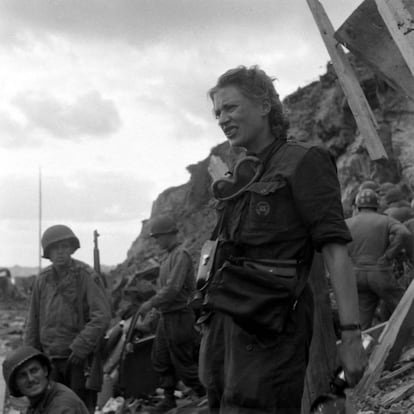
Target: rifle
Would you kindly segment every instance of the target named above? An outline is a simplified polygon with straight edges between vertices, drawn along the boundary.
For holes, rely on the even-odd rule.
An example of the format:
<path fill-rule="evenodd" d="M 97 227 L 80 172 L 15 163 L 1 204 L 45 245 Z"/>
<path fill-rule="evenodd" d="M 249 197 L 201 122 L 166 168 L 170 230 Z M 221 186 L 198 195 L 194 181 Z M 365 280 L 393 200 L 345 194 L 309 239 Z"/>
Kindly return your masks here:
<path fill-rule="evenodd" d="M 94 252 L 93 250 L 94 258 L 94 270 L 99 274 L 101 273 L 100 264 L 100 256 L 98 244 L 98 237 L 100 236 L 97 230 L 94 230 L 93 234 L 94 238 Z"/>
<path fill-rule="evenodd" d="M 106 290 L 108 288 L 106 278 L 102 275 L 101 271 L 100 260 L 100 254 L 98 244 L 98 238 L 100 235 L 97 230 L 94 230 L 93 234 L 94 238 L 94 248 L 93 252 L 94 258 L 94 268 L 95 272 L 99 275 L 104 286 Z"/>

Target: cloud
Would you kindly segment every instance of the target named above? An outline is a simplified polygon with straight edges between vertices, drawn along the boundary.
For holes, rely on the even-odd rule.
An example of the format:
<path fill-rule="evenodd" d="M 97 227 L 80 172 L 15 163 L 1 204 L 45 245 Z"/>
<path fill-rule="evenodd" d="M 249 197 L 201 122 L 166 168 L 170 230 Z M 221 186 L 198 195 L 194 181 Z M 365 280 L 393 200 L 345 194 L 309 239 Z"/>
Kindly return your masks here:
<path fill-rule="evenodd" d="M 0 110 L 0 127 L 1 135 L 0 146 L 4 148 L 14 149 L 18 149 L 24 147 L 37 145 L 38 143 L 37 139 L 32 140 L 28 140 L 25 127 L 22 123 L 15 119 L 8 113 L 6 111 Z"/>
<path fill-rule="evenodd" d="M 52 175 L 44 175 L 42 182 L 42 207 L 44 219 L 49 221 L 80 222 L 119 222 L 136 219 L 138 217 L 145 217 L 149 210 L 152 202 L 151 191 L 153 184 L 150 180 L 146 181 L 138 179 L 124 173 L 89 171 L 78 171 L 69 177 L 59 176 L 55 170 Z M 2 177 L 0 183 L 0 196 L 2 201 L 0 205 L 0 215 L 3 220 L 36 220 L 38 216 L 39 194 L 37 177 L 20 175 Z"/>
<path fill-rule="evenodd" d="M 15 97 L 13 103 L 22 111 L 26 118 L 28 123 L 28 127 L 40 128 L 47 131 L 53 136 L 66 139 L 77 139 L 83 136 L 102 137 L 106 137 L 120 129 L 121 123 L 120 117 L 114 102 L 108 99 L 104 99 L 98 91 L 92 91 L 78 97 L 76 101 L 72 103 L 63 102 L 48 94 L 22 93 Z"/>
<path fill-rule="evenodd" d="M 39 0 L 35 2 L 28 0 L 4 0 L 0 6 L 0 12 L 6 22 L 3 31 L 3 39 L 17 39 L 21 33 L 27 31 L 41 35 L 61 35 L 81 38 L 86 36 L 90 39 L 125 40 L 140 45 L 148 43 L 161 43 L 179 39 L 193 39 L 237 26 L 240 32 L 251 32 L 259 30 L 263 34 L 263 27 L 277 20 L 279 25 L 286 25 L 289 17 L 293 16 L 299 24 L 302 16 L 306 11 L 306 7 L 297 7 L 298 1 L 284 0 L 276 2 L 272 0 L 258 0 L 253 3 L 249 0 L 211 0 L 207 2 L 203 0 L 138 0 L 87 0 L 67 0 L 63 1 Z"/>

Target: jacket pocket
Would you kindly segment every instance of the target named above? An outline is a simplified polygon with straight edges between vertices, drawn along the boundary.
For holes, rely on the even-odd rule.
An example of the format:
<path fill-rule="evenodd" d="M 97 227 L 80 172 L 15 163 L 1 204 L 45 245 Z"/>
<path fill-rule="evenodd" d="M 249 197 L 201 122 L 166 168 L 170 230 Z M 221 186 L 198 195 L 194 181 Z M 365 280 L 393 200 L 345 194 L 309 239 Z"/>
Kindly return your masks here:
<path fill-rule="evenodd" d="M 286 181 L 283 177 L 278 180 L 270 182 L 256 182 L 248 188 L 250 195 L 248 215 L 249 225 L 249 229 L 261 229 L 270 230 L 278 232 L 288 231 L 288 223 L 286 219 L 286 212 L 288 208 L 288 202 L 290 198 L 289 189 Z"/>
<path fill-rule="evenodd" d="M 207 303 L 214 310 L 230 315 L 236 323 L 249 333 L 256 334 L 270 333 L 268 334 L 280 333 L 284 330 L 285 324 L 296 299 L 298 283 L 297 261 L 288 261 L 267 263 L 247 260 L 241 265 L 237 265 L 227 262 L 216 272 L 209 287 L 207 295 Z"/>

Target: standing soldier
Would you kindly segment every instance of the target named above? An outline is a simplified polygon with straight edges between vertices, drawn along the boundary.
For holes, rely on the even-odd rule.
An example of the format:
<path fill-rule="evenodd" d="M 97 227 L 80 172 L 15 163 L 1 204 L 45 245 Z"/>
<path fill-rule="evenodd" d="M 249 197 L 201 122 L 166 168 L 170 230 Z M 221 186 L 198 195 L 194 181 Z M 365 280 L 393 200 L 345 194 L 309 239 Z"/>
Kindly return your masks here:
<path fill-rule="evenodd" d="M 256 66 L 249 68 L 242 66 L 225 72 L 209 93 L 213 103 L 216 118 L 231 146 L 244 148 L 248 151 L 244 164 L 236 166 L 231 179 L 223 179 L 212 186 L 215 196 L 221 203 L 217 230 L 219 243 L 215 261 L 216 270 L 207 291 L 207 305 L 214 310 L 209 319 L 205 318 L 200 353 L 200 376 L 207 389 L 210 413 L 235 414 L 300 413 L 305 375 L 312 333 L 313 299 L 307 280 L 314 250 L 321 251 L 330 274 L 337 301 L 342 334 L 341 358 L 349 385 L 354 386 L 362 375 L 366 361 L 361 342 L 356 285 L 346 246 L 351 238 L 344 221 L 335 164 L 326 150 L 318 147 L 286 140 L 288 123 L 271 78 Z"/>
<path fill-rule="evenodd" d="M 353 240 L 348 246 L 350 255 L 353 262 L 357 280 L 360 316 L 362 329 L 370 328 L 375 311 L 381 298 L 384 302 L 390 315 L 393 312 L 405 292 L 393 275 L 392 264 L 393 260 L 404 247 L 409 244 L 411 235 L 405 226 L 392 217 L 378 213 L 379 203 L 376 193 L 370 189 L 364 189 L 356 196 L 356 206 L 358 210 L 358 214 L 346 220 L 348 226 L 352 236 Z"/>
<path fill-rule="evenodd" d="M 158 323 L 155 340 L 153 345 L 152 356 L 153 367 L 160 377 L 160 385 L 164 390 L 164 398 L 153 411 L 159 413 L 165 412 L 176 407 L 174 392 L 178 380 L 182 380 L 186 386 L 191 387 L 196 396 L 205 395 L 205 391 L 198 378 L 198 374 L 196 342 L 196 334 L 194 328 L 194 314 L 187 304 L 195 289 L 195 279 L 191 255 L 182 247 L 177 235 L 178 231 L 175 221 L 169 216 L 160 216 L 152 221 L 150 234 L 161 248 L 167 251 L 167 256 L 161 265 L 158 281 L 159 290 L 153 297 L 141 305 L 138 312 L 143 315 L 155 307 L 160 313 L 160 319 Z"/>
<path fill-rule="evenodd" d="M 52 368 L 50 378 L 71 388 L 84 402 L 91 414 L 95 409 L 97 396 L 102 380 L 102 372 L 99 368 L 100 364 L 98 348 L 109 324 L 111 316 L 109 303 L 100 278 L 88 265 L 71 257 L 80 246 L 79 240 L 70 228 L 64 225 L 55 225 L 48 228 L 42 236 L 43 257 L 51 261 L 52 265 L 43 270 L 34 283 L 24 341 L 26 345 L 32 346 L 42 351 L 50 359 Z"/>

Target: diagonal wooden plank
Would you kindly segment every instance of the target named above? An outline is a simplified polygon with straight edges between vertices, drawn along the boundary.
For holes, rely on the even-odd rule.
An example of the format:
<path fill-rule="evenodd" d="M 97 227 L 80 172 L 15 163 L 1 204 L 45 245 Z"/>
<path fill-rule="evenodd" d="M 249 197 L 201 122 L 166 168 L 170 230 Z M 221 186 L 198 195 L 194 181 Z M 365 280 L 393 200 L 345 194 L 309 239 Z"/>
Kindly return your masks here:
<path fill-rule="evenodd" d="M 0 375 L 0 414 L 3 414 L 4 410 L 5 401 L 6 391 L 6 385 L 4 380 L 3 375 Z M 0 367 L 2 367 L 4 359 L 4 357 L 0 357 Z"/>
<path fill-rule="evenodd" d="M 400 401 L 406 397 L 413 394 L 414 388 L 414 383 L 413 381 L 400 387 L 388 393 L 381 398 L 381 405 L 384 407 L 389 408 L 391 405 L 396 403 Z"/>
<path fill-rule="evenodd" d="M 334 38 L 335 33 L 332 25 L 321 3 L 317 0 L 306 0 L 315 20 L 332 61 L 332 63 L 338 76 L 338 79 L 346 96 L 350 107 L 371 159 L 376 160 L 388 157 L 377 132 L 378 127 L 376 121 L 362 89 L 341 45 Z"/>
<path fill-rule="evenodd" d="M 388 357 L 397 339 L 399 333 L 407 324 L 412 326 L 412 311 L 414 307 L 414 281 L 412 281 L 386 325 L 379 339 L 379 343 L 373 351 L 369 359 L 367 368 L 362 379 L 361 380 L 354 390 L 354 395 L 359 396 L 363 396 L 379 378 Z"/>

